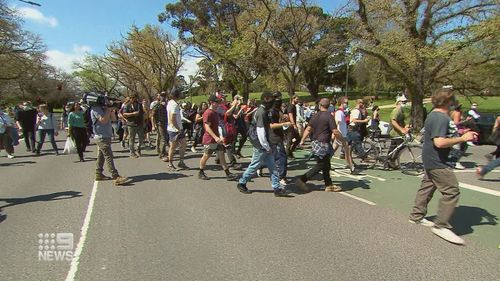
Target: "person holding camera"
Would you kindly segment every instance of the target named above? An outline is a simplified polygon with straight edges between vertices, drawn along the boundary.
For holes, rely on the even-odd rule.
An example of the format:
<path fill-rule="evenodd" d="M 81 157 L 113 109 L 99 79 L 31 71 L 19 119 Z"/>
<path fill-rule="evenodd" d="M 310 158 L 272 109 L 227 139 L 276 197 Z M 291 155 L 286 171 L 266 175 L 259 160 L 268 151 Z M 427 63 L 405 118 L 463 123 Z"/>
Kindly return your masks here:
<path fill-rule="evenodd" d="M 121 177 L 115 167 L 114 163 L 112 147 L 112 131 L 111 116 L 113 109 L 111 106 L 101 105 L 96 105 L 91 107 L 91 118 L 93 126 L 94 137 L 98 151 L 97 158 L 97 164 L 95 181 L 101 181 L 111 179 L 103 174 L 104 161 L 106 163 L 114 181 L 114 185 L 122 185 L 129 180 L 125 177 Z"/>
<path fill-rule="evenodd" d="M 168 157 L 169 163 L 168 167 L 172 170 L 178 170 L 173 164 L 173 156 L 177 148 L 179 149 L 180 160 L 178 164 L 178 168 L 183 169 L 188 169 L 187 165 L 183 161 L 187 145 L 185 133 L 182 127 L 182 119 L 181 110 L 178 101 L 182 96 L 181 90 L 176 89 L 171 92 L 169 101 L 167 105 L 167 109 L 168 117 L 167 119 L 168 123 L 167 130 L 170 143 L 169 153 Z"/>
<path fill-rule="evenodd" d="M 130 157 L 137 158 L 141 156 L 141 148 L 143 145 L 145 133 L 144 126 L 144 109 L 142 104 L 138 102 L 138 96 L 135 94 L 131 96 L 130 103 L 125 106 L 123 110 L 123 116 L 127 121 L 128 130 L 129 134 L 129 143 Z M 135 146 L 135 141 L 137 134 L 139 138 L 139 143 L 137 152 Z"/>

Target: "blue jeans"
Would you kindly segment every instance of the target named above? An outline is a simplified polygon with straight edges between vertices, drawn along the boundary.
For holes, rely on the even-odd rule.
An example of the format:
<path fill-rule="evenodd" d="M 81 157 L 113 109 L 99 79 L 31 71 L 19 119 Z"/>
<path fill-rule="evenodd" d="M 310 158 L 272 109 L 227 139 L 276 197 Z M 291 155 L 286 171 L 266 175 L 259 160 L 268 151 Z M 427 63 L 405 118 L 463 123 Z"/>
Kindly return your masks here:
<path fill-rule="evenodd" d="M 265 166 L 269 169 L 271 181 L 272 189 L 279 189 L 280 187 L 278 172 L 277 170 L 273 153 L 268 153 L 265 151 L 253 148 L 253 153 L 251 162 L 239 181 L 240 184 L 246 184 L 261 166 Z"/>
<path fill-rule="evenodd" d="M 37 153 L 40 153 L 41 150 L 45 140 L 45 136 L 48 135 L 53 148 L 56 153 L 57 154 L 58 154 L 58 150 L 57 145 L 55 139 L 55 133 L 54 129 L 40 129 L 37 131 L 38 139 Z"/>
<path fill-rule="evenodd" d="M 287 175 L 287 155 L 285 147 L 283 143 L 278 143 L 280 144 L 271 145 L 274 156 L 275 164 L 278 171 L 279 178 L 281 179 L 285 179 Z"/>
<path fill-rule="evenodd" d="M 366 155 L 366 153 L 362 145 L 363 138 L 359 132 L 354 130 L 349 130 L 347 134 L 347 139 L 349 143 L 353 148 L 360 158 L 364 158 Z"/>
<path fill-rule="evenodd" d="M 500 158 L 496 158 L 496 159 L 492 161 L 488 164 L 482 168 L 480 174 L 483 176 L 495 169 L 496 167 L 500 166 Z"/>

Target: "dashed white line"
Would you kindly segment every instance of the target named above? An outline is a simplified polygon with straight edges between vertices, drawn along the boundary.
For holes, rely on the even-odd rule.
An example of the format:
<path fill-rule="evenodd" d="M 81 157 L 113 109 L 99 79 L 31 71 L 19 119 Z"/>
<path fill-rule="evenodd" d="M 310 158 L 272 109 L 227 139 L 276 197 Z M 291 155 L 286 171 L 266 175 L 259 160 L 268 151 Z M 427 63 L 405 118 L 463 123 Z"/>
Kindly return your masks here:
<path fill-rule="evenodd" d="M 353 195 L 345 192 L 340 192 L 337 194 L 340 194 L 351 198 L 367 204 L 370 205 L 374 206 L 377 204 L 375 203 L 370 201 Z"/>
<path fill-rule="evenodd" d="M 71 262 L 70 269 L 65 280 L 68 281 L 73 281 L 78 270 L 80 256 L 82 252 L 86 239 L 88 231 L 93 210 L 94 203 L 98 186 L 98 182 L 94 181 L 93 187 L 90 198 L 83 224 L 81 228 L 80 234 L 80 238 L 75 251 L 73 258 Z"/>

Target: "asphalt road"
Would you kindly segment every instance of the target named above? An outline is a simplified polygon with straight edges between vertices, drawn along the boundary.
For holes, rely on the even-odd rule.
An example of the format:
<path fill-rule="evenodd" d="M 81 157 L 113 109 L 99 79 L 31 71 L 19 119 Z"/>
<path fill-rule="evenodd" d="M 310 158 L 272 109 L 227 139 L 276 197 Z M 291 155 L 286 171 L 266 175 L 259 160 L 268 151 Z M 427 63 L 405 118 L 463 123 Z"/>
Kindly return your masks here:
<path fill-rule="evenodd" d="M 0 280 L 290 280 L 500 280 L 500 230 L 497 217 L 500 213 L 499 196 L 482 192 L 486 190 L 500 191 L 498 170 L 489 175 L 490 181 L 478 182 L 471 171 L 456 173 L 469 188 L 462 188 L 462 197 L 453 221 L 456 230 L 467 242 L 466 246 L 453 245 L 433 235 L 428 228 L 409 224 L 407 218 L 419 180 L 396 171 L 365 171 L 363 175 L 353 176 L 343 173 L 341 161 L 335 160 L 339 169 L 333 172 L 334 179 L 347 191 L 340 194 L 321 191 L 320 181 L 314 182 L 318 190 L 305 194 L 291 193 L 290 198 L 275 198 L 270 191 L 269 180 L 259 177 L 247 186 L 255 192 L 249 195 L 238 193 L 233 182 L 227 182 L 212 161 L 207 173 L 213 180 L 201 182 L 196 178 L 196 170 L 172 172 L 149 150 L 141 159 L 132 159 L 115 143 L 117 167 L 121 174 L 131 178 L 131 184 L 117 188 L 110 182 L 94 183 L 95 146 L 89 146 L 86 163 L 76 163 L 76 155 L 55 156 L 51 154 L 35 157 L 22 152 L 23 145 L 17 147 L 17 158 L 10 160 L 0 153 L 0 176 L 2 183 L 0 190 L 1 221 L 0 226 Z M 72 233 L 74 237 L 73 250 L 77 257 L 73 262 L 40 260 L 38 233 Z M 290 163 L 290 176 L 300 175 L 307 166 L 303 159 L 305 153 L 300 151 L 298 160 Z M 465 161 L 483 163 L 482 155 L 492 147 L 476 147 Z M 188 153 L 187 165 L 196 168 L 200 154 Z M 433 216 L 439 195 L 435 196 L 429 214 Z"/>

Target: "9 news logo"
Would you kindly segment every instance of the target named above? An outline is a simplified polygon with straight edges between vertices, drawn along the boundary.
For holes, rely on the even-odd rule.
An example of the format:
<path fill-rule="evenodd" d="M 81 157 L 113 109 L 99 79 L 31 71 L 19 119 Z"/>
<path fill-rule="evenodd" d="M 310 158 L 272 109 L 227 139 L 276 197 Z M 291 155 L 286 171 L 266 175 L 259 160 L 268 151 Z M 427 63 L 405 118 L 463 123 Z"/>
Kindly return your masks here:
<path fill-rule="evenodd" d="M 74 254 L 74 238 L 72 233 L 38 233 L 38 257 L 39 261 L 72 261 Z"/>

